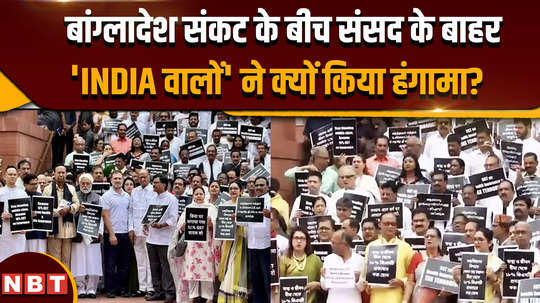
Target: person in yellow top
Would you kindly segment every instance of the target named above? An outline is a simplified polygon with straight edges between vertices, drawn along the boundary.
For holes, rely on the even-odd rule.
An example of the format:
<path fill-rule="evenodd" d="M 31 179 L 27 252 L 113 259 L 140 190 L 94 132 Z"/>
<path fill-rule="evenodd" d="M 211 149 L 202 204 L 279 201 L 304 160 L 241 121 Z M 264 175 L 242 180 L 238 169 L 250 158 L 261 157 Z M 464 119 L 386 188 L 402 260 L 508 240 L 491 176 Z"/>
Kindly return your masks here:
<path fill-rule="evenodd" d="M 282 197 L 279 193 L 280 188 L 280 184 L 277 178 L 271 178 L 270 191 L 269 191 L 271 198 L 271 207 L 276 209 L 285 220 L 286 223 L 288 228 L 289 220 L 288 222 L 289 214 L 289 203 L 285 200 Z"/>
<path fill-rule="evenodd" d="M 380 235 L 378 239 L 371 242 L 369 244 L 366 248 L 365 257 L 366 255 L 365 261 L 364 280 L 367 272 L 367 262 L 370 248 L 376 245 L 393 244 L 397 244 L 398 248 L 396 268 L 396 276 L 394 279 L 390 280 L 389 287 L 369 287 L 368 292 L 370 295 L 370 303 L 401 303 L 403 299 L 403 292 L 405 284 L 407 280 L 407 271 L 413 255 L 413 251 L 410 245 L 397 237 L 397 218 L 395 214 L 391 212 L 387 212 L 382 215 L 379 222 L 380 230 Z"/>

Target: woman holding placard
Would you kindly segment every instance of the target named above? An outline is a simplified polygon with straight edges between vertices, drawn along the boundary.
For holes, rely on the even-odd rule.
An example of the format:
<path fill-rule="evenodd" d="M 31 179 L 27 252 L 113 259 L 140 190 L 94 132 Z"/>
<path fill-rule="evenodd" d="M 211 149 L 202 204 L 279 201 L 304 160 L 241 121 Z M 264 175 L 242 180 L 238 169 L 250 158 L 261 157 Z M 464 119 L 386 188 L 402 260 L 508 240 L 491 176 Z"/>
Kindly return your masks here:
<path fill-rule="evenodd" d="M 236 236 L 234 241 L 223 241 L 221 258 L 218 271 L 218 279 L 221 282 L 218 295 L 218 303 L 229 302 L 246 302 L 249 294 L 248 280 L 247 255 L 247 229 L 243 226 L 237 224 L 236 231 Z M 238 199 L 243 191 L 241 183 L 237 181 L 233 181 L 229 186 L 229 193 L 231 200 L 222 205 L 236 205 Z"/>
<path fill-rule="evenodd" d="M 485 303 L 498 302 L 501 300 L 500 285 L 502 281 L 502 270 L 501 266 L 504 264 L 502 260 L 492 253 L 493 243 L 493 232 L 490 230 L 485 228 L 481 228 L 474 234 L 474 243 L 475 253 L 487 253 L 488 255 L 486 270 Z M 461 267 L 457 265 L 454 269 L 454 279 L 459 285 L 461 277 Z"/>
<path fill-rule="evenodd" d="M 375 179 L 375 178 L 369 175 L 366 163 L 366 159 L 363 156 L 357 155 L 352 158 L 352 165 L 356 174 L 356 187 L 361 188 L 371 193 L 377 201 L 381 201 L 379 188 Z"/>
<path fill-rule="evenodd" d="M 441 232 L 436 228 L 429 228 L 426 232 L 424 238 L 426 249 L 425 251 L 416 252 L 413 256 L 407 271 L 408 277 L 404 292 L 403 301 L 406 302 L 441 302 L 441 299 L 444 303 L 444 298 L 439 298 L 440 295 L 447 294 L 438 290 L 418 286 L 420 281 L 422 274 L 425 269 L 426 263 L 428 258 L 441 259 L 448 259 L 443 257 L 441 249 Z M 411 294 L 412 296 L 412 301 L 411 300 Z"/>
<path fill-rule="evenodd" d="M 307 299 L 306 303 L 312 303 L 317 302 L 318 294 L 321 289 L 320 280 L 321 269 L 323 265 L 319 257 L 314 254 L 311 248 L 311 241 L 307 231 L 299 227 L 291 229 L 288 252 L 279 259 L 279 265 L 280 277 L 297 276 L 308 276 L 308 282 L 306 286 Z"/>
<path fill-rule="evenodd" d="M 207 224 L 206 241 L 202 242 L 188 242 L 185 250 L 183 267 L 179 272 L 181 280 L 188 281 L 189 289 L 189 298 L 192 303 L 196 297 L 201 297 L 206 300 L 211 303 L 214 293 L 214 288 L 213 286 L 215 274 L 215 247 L 213 237 L 213 226 L 217 213 L 217 209 L 211 204 L 205 201 L 205 190 L 201 187 L 196 187 L 193 191 L 193 201 L 185 208 L 208 208 Z M 186 221 L 186 211 L 184 211 L 178 221 L 178 225 L 182 231 L 185 231 Z"/>

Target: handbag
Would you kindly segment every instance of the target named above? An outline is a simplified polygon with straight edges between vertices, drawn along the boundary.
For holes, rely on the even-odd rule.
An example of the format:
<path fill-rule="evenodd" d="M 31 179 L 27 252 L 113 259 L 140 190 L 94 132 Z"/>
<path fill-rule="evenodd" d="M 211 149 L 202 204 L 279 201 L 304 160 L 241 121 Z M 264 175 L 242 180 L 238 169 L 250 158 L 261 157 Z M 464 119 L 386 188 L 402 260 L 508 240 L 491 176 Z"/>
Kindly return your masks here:
<path fill-rule="evenodd" d="M 185 253 L 185 251 L 187 247 L 187 241 L 186 243 L 184 234 L 186 233 L 182 233 L 178 238 L 178 240 L 175 247 L 175 256 L 178 257 L 182 257 Z"/>

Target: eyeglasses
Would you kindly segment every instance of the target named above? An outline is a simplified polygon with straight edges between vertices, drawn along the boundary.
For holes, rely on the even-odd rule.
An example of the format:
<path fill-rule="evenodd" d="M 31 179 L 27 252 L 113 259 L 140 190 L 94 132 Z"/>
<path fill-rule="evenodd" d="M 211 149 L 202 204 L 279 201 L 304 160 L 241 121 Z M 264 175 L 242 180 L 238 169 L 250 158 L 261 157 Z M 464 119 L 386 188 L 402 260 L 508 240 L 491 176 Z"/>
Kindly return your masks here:
<path fill-rule="evenodd" d="M 306 237 L 293 237 L 294 242 L 295 241 L 302 242 L 306 241 Z"/>
<path fill-rule="evenodd" d="M 352 178 L 356 175 L 352 174 L 354 175 L 340 175 L 339 178 L 342 179 L 347 179 Z"/>

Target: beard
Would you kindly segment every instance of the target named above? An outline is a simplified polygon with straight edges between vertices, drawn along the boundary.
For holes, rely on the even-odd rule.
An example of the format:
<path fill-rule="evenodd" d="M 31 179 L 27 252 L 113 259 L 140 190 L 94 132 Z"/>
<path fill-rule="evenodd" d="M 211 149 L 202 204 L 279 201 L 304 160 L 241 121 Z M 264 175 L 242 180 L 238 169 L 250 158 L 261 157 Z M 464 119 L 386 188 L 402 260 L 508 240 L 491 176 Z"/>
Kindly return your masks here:
<path fill-rule="evenodd" d="M 89 194 L 92 190 L 91 188 L 86 189 L 84 188 L 80 188 L 80 191 L 85 194 Z"/>

